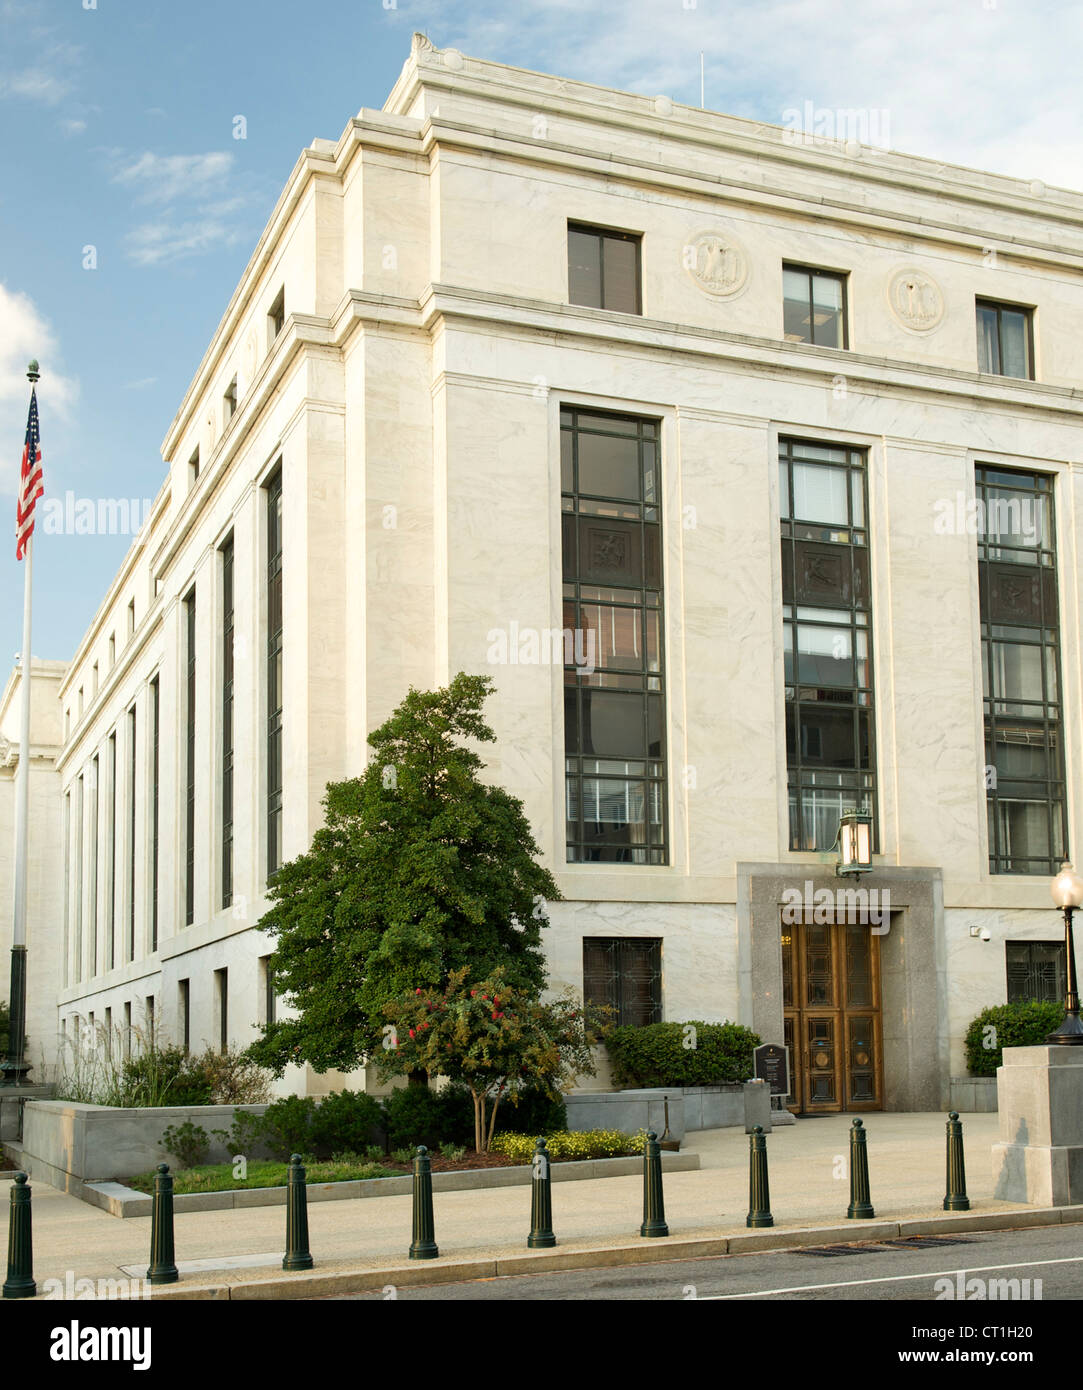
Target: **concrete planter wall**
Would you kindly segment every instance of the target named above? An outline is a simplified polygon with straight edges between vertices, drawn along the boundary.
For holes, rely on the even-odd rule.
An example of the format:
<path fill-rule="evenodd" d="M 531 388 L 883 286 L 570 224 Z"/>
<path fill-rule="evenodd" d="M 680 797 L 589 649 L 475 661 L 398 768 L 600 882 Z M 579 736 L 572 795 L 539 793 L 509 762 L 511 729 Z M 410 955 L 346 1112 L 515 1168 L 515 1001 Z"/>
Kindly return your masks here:
<path fill-rule="evenodd" d="M 565 1097 L 569 1130 L 610 1129 L 633 1133 L 640 1129 L 653 1130 L 661 1137 L 665 1127 L 665 1102 L 667 1098 L 670 1137 L 681 1140 L 688 1131 L 739 1126 L 749 1130 L 757 1123 L 770 1130 L 770 1094 L 765 1082 L 748 1082 L 743 1084 L 685 1088 L 653 1088 L 602 1093 L 576 1092 Z"/>
<path fill-rule="evenodd" d="M 971 1077 L 951 1077 L 950 1082 L 950 1109 L 960 1113 L 989 1113 L 998 1111 L 997 1077 Z"/>
<path fill-rule="evenodd" d="M 25 1106 L 22 1149 L 16 1160 L 31 1175 L 65 1191 L 78 1191 L 84 1183 L 107 1181 L 149 1171 L 162 1161 L 176 1166 L 177 1159 L 162 1148 L 160 1140 L 165 1128 L 190 1120 L 211 1134 L 214 1129 L 230 1131 L 236 1111 L 263 1114 L 267 1105 L 186 1106 L 153 1108 L 119 1108 L 62 1101 L 32 1101 Z M 232 1156 L 220 1141 L 212 1136 L 207 1162 L 221 1162 Z"/>

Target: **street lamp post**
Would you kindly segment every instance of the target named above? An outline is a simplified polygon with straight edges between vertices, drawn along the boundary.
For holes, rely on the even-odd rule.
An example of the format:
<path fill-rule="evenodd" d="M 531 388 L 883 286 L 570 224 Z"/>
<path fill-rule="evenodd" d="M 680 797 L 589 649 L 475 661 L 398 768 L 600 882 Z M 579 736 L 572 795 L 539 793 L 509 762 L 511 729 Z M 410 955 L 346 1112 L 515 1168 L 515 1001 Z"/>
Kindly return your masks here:
<path fill-rule="evenodd" d="M 1046 1037 L 1046 1044 L 1083 1044 L 1083 1025 L 1080 1021 L 1073 942 L 1073 916 L 1076 909 L 1083 905 L 1083 879 L 1074 870 L 1070 862 L 1065 861 L 1051 886 L 1052 899 L 1063 912 L 1065 927 L 1066 975 L 1065 1018 L 1060 1028 Z"/>

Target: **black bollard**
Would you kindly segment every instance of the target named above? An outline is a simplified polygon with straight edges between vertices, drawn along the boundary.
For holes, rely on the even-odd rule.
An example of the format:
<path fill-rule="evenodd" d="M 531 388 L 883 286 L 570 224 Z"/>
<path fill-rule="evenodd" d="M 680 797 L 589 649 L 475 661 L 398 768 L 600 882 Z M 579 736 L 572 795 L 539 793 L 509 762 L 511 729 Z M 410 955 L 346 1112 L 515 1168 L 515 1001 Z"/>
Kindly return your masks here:
<path fill-rule="evenodd" d="M 854 1119 L 850 1135 L 850 1190 L 851 1200 L 847 1212 L 847 1219 L 866 1219 L 874 1217 L 875 1213 L 870 1200 L 870 1195 L 867 1150 L 867 1136 L 860 1119 Z"/>
<path fill-rule="evenodd" d="M 655 1132 L 651 1131 L 647 1134 L 644 1150 L 643 1220 L 640 1230 L 641 1237 L 666 1237 L 670 1233 L 665 1220 L 660 1149 Z"/>
<path fill-rule="evenodd" d="M 966 1191 L 966 1186 L 962 1126 L 957 1112 L 950 1112 L 946 1128 L 947 1138 L 946 1165 L 946 1193 L 942 1208 L 947 1211 L 965 1211 L 970 1209 L 970 1203 Z"/>
<path fill-rule="evenodd" d="M 550 1162 L 544 1138 L 538 1137 L 533 1160 L 532 1179 L 531 1229 L 527 1244 L 528 1248 L 550 1248 L 558 1244 L 552 1227 L 551 1183 Z"/>
<path fill-rule="evenodd" d="M 10 1197 L 7 1275 L 2 1291 L 3 1299 L 16 1299 L 34 1297 L 37 1291 L 33 1275 L 31 1203 L 31 1191 L 27 1173 L 20 1171 L 15 1174 Z"/>
<path fill-rule="evenodd" d="M 152 1285 L 176 1282 L 179 1276 L 174 1259 L 173 1184 L 168 1165 L 163 1163 L 158 1165 L 154 1181 L 154 1191 L 152 1200 L 150 1265 L 147 1271 L 147 1278 Z"/>
<path fill-rule="evenodd" d="M 409 1259 L 426 1259 L 435 1258 L 440 1254 L 434 1239 L 434 1226 L 432 1192 L 431 1162 L 426 1146 L 418 1146 L 414 1160 L 413 1181 L 413 1240 L 409 1250 Z"/>
<path fill-rule="evenodd" d="M 747 1227 L 770 1227 L 774 1224 L 770 1206 L 766 1139 L 762 1126 L 756 1125 L 750 1135 L 750 1198 L 749 1211 L 746 1221 Z"/>
<path fill-rule="evenodd" d="M 314 1261 L 309 1248 L 306 1175 L 300 1154 L 293 1154 L 289 1160 L 287 1184 L 287 1198 L 286 1249 L 281 1268 L 288 1271 L 312 1269 Z"/>

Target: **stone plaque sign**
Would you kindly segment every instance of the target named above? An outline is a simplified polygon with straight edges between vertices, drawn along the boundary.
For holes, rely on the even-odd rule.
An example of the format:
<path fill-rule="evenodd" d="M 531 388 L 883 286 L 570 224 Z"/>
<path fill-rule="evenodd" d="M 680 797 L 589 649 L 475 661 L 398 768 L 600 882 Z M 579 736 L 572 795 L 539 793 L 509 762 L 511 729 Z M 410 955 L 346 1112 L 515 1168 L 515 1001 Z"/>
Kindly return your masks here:
<path fill-rule="evenodd" d="M 790 1095 L 790 1079 L 788 1049 L 784 1046 L 773 1044 L 764 1044 L 754 1050 L 754 1073 L 756 1078 L 768 1082 L 771 1094 L 785 1096 Z"/>

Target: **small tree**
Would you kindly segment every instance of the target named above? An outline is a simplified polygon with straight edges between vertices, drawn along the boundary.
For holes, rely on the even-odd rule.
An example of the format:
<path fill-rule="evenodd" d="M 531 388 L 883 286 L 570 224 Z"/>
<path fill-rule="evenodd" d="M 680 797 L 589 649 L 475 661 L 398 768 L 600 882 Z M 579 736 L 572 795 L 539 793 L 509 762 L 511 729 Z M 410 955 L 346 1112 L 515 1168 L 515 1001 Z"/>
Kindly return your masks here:
<path fill-rule="evenodd" d="M 510 1091 L 533 1085 L 556 1095 L 578 1076 L 594 1074 L 584 1005 L 570 995 L 546 1002 L 506 982 L 501 968 L 470 984 L 465 968 L 452 972 L 446 991 L 418 989 L 387 1004 L 384 1011 L 393 1028 L 377 1065 L 384 1076 L 419 1070 L 465 1082 L 473 1096 L 476 1150 L 486 1152 L 493 1136 L 498 1105 Z"/>
<path fill-rule="evenodd" d="M 509 983 L 538 994 L 545 984 L 540 932 L 547 923 L 543 902 L 561 897 L 554 878 L 536 859 L 540 853 L 520 802 L 502 789 L 479 781 L 482 761 L 468 743 L 495 741 L 480 712 L 493 681 L 460 673 L 446 690 L 410 692 L 391 718 L 368 737 L 376 756 L 362 777 L 327 786 L 326 823 L 315 835 L 309 852 L 282 866 L 268 889 L 273 905 L 257 925 L 278 938 L 270 963 L 278 989 L 300 1016 L 266 1025 L 249 1055 L 280 1076 L 288 1063 L 307 1061 L 319 1072 L 334 1067 L 348 1072 L 380 1049 L 386 1003 L 415 987 L 442 991 L 454 969 L 467 969 L 479 977 L 503 964 Z"/>

